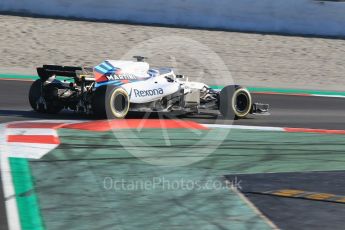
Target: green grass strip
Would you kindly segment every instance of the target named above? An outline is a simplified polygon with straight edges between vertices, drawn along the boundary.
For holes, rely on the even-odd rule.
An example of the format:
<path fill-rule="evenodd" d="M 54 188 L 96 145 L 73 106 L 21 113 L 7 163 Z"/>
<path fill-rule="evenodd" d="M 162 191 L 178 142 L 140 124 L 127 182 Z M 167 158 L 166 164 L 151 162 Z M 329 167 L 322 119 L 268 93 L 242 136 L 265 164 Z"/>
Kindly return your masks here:
<path fill-rule="evenodd" d="M 31 173 L 28 160 L 23 158 L 9 158 L 10 165 L 12 174 L 14 187 L 15 191 L 17 204 L 19 212 L 21 227 L 25 230 L 42 230 L 44 229 L 39 207 L 38 203 L 38 199 L 34 189 L 33 179 Z"/>
<path fill-rule="evenodd" d="M 0 74 L 0 79 L 21 79 L 30 80 L 34 80 L 38 79 L 38 76 L 34 75 L 26 75 L 10 74 Z"/>
<path fill-rule="evenodd" d="M 36 75 L 25 75 L 9 74 L 0 74 L 0 79 L 11 79 L 28 80 L 33 80 L 33 81 L 38 79 L 40 78 Z M 70 77 L 61 77 L 57 76 L 56 78 L 57 80 L 71 82 L 72 78 Z"/>

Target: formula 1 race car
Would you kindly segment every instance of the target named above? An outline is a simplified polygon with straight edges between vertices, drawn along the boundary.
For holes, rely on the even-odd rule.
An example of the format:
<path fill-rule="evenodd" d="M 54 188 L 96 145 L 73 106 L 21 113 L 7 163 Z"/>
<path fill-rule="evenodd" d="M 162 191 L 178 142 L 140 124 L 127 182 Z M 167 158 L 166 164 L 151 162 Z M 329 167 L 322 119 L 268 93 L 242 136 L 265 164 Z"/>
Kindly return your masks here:
<path fill-rule="evenodd" d="M 84 113 L 93 114 L 99 117 L 116 118 L 125 118 L 128 112 L 175 112 L 185 114 L 197 114 L 220 113 L 225 119 L 244 118 L 249 114 L 268 113 L 268 104 L 252 103 L 252 96 L 247 89 L 237 85 L 229 85 L 220 90 L 215 90 L 203 83 L 190 81 L 182 75 L 176 75 L 171 68 L 149 68 L 149 64 L 140 56 L 134 56 L 138 61 L 107 60 L 93 68 L 46 65 L 37 68 L 39 79 L 32 84 L 29 94 L 29 101 L 32 108 L 36 111 L 43 113 L 58 113 L 64 108 Z"/>

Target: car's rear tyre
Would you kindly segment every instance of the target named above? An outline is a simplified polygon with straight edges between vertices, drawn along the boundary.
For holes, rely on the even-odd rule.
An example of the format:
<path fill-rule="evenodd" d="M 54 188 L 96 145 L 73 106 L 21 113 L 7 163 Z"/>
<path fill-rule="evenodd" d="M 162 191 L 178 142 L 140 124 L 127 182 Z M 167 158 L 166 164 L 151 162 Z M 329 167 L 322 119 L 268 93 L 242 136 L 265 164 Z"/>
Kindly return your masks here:
<path fill-rule="evenodd" d="M 240 86 L 239 86 L 230 85 L 223 88 L 220 93 L 220 98 L 219 109 L 222 115 L 225 119 L 233 119 L 244 118 L 250 113 L 252 105 L 252 100 L 250 92 L 247 89 Z"/>
<path fill-rule="evenodd" d="M 101 87 L 97 89 L 94 93 L 92 104 L 93 111 L 96 116 L 101 118 L 116 119 L 121 119 L 125 118 L 128 113 L 129 109 L 130 103 L 129 97 L 127 93 L 123 88 L 114 86 L 110 86 L 106 87 Z"/>
<path fill-rule="evenodd" d="M 42 82 L 41 79 L 37 79 L 31 86 L 29 92 L 29 102 L 34 111 L 36 111 L 42 113 L 46 113 L 55 114 L 59 112 L 63 109 L 63 106 L 58 102 L 57 97 L 57 90 L 63 88 L 60 84 L 52 83 L 43 83 L 43 89 L 41 89 Z M 45 107 L 44 104 L 37 103 L 42 94 L 45 96 L 43 96 L 45 103 Z"/>

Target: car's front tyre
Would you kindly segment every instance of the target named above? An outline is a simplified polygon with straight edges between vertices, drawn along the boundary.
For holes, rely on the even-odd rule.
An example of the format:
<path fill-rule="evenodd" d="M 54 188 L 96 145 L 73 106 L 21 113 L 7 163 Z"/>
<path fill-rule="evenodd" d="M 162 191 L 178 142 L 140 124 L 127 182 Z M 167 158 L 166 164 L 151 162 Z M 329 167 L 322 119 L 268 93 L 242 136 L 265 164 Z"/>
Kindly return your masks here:
<path fill-rule="evenodd" d="M 245 88 L 240 86 L 239 86 L 230 85 L 223 88 L 220 93 L 219 104 L 219 109 L 222 115 L 225 119 L 234 119 L 243 118 L 247 116 L 250 112 L 252 107 L 252 100 L 250 92 Z"/>

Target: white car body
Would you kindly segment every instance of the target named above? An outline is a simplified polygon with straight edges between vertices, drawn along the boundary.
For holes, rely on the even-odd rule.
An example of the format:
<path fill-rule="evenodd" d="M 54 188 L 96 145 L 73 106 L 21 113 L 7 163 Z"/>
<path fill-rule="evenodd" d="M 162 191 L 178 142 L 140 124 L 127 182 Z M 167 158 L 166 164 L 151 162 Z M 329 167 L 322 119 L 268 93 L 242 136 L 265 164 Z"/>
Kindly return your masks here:
<path fill-rule="evenodd" d="M 190 93 L 193 89 L 197 90 L 201 90 L 206 87 L 207 89 L 208 87 L 206 84 L 198 82 L 189 82 L 188 79 L 177 78 L 172 68 L 152 68 L 151 70 L 149 64 L 146 62 L 124 61 L 112 60 L 106 60 L 105 62 L 116 68 L 121 69 L 121 74 L 130 76 L 137 81 L 135 81 L 121 85 L 122 88 L 124 88 L 130 97 L 130 103 L 146 103 L 151 102 L 162 99 L 163 97 L 174 94 L 183 89 L 185 94 Z M 111 81 L 108 83 L 111 84 Z"/>
<path fill-rule="evenodd" d="M 151 68 L 147 62 L 143 62 L 143 57 L 136 56 L 137 61 L 107 60 L 91 68 L 85 67 L 50 65 L 44 65 L 36 69 L 40 78 L 33 83 L 30 89 L 29 96 L 30 105 L 35 110 L 39 112 L 57 113 L 64 108 L 85 113 L 91 113 L 102 116 L 110 113 L 110 117 L 117 118 L 124 118 L 129 111 L 138 112 L 175 112 L 189 114 L 221 113 L 225 118 L 242 118 L 250 114 L 267 113 L 269 107 L 267 104 L 253 103 L 250 93 L 247 89 L 237 85 L 229 85 L 220 90 L 216 90 L 201 82 L 191 82 L 182 75 L 176 75 L 172 68 Z M 56 80 L 56 76 L 73 78 L 73 82 Z"/>

